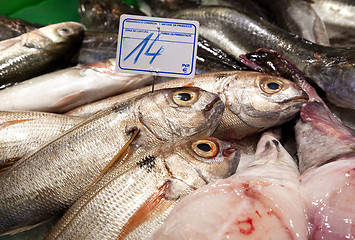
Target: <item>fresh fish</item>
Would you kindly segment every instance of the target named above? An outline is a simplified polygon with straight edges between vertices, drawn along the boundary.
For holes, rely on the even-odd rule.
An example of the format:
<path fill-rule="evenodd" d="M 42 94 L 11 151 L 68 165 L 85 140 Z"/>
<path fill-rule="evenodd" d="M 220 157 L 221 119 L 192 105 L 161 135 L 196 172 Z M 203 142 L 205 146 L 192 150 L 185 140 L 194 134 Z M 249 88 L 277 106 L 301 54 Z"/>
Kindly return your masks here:
<path fill-rule="evenodd" d="M 74 22 L 63 22 L 46 26 L 21 35 L 17 37 L 6 40 L 0 42 L 0 89 L 16 83 L 54 70 L 67 63 L 74 54 L 82 38 L 83 32 L 83 27 L 81 24 Z"/>
<path fill-rule="evenodd" d="M 3 16 L 0 15 L 0 41 L 19 36 L 23 34 L 41 27 L 44 27 L 40 24 L 38 24 L 30 22 L 20 19 Z"/>
<path fill-rule="evenodd" d="M 70 116 L 41 112 L 18 112 L 0 111 L 0 165 L 6 166 L 5 162 L 10 164 L 19 159 L 26 154 L 33 151 L 43 144 L 83 121 L 85 119 L 78 117 L 68 117 Z"/>
<path fill-rule="evenodd" d="M 238 167 L 237 172 L 229 178 L 217 181 L 200 188 L 180 201 L 171 212 L 162 226 L 154 235 L 152 239 L 162 239 L 166 240 L 181 239 L 197 239 L 201 240 L 208 239 L 214 240 L 231 239 L 307 239 L 307 227 L 298 179 L 299 173 L 295 162 L 273 134 L 268 132 L 263 134 L 258 144 L 254 158 Z"/>
<path fill-rule="evenodd" d="M 253 0 L 260 4 L 268 10 L 271 14 L 275 23 L 282 28 L 287 31 L 298 35 L 303 38 L 315 43 L 322 45 L 330 46 L 329 39 L 325 25 L 321 18 L 319 17 L 309 1 L 295 0 L 278 0 L 274 1 L 266 0 Z"/>
<path fill-rule="evenodd" d="M 129 165 L 116 168 L 110 172 L 84 194 L 65 214 L 45 239 L 149 239 L 161 224 L 176 203 L 198 188 L 218 179 L 227 177 L 235 172 L 238 162 L 238 151 L 229 143 L 213 138 L 200 138 L 190 141 L 167 144 L 152 150 L 124 160 Z"/>
<path fill-rule="evenodd" d="M 149 75 L 145 75 L 122 73 L 118 73 L 115 69 L 115 59 L 110 59 L 105 61 L 63 69 L 36 77 L 7 88 L 0 91 L 0 110 L 40 111 L 62 113 L 82 105 L 124 92 L 136 89 L 146 85 L 152 81 L 153 77 Z"/>
<path fill-rule="evenodd" d="M 113 31 L 118 32 L 119 23 L 119 19 L 122 14 L 147 15 L 141 11 L 133 5 L 129 5 L 122 1 L 106 0 L 79 0 L 79 6 L 78 10 L 80 17 L 80 22 L 84 25 L 87 30 L 107 31 Z"/>
<path fill-rule="evenodd" d="M 355 50 L 339 49 L 315 44 L 283 30 L 259 17 L 248 15 L 240 11 L 234 9 L 223 7 L 202 7 L 194 9 L 188 9 L 182 10 L 171 16 L 174 18 L 196 20 L 200 22 L 199 33 L 201 36 L 213 42 L 233 58 L 238 59 L 241 54 L 254 51 L 259 48 L 269 48 L 278 51 L 292 62 L 320 87 L 326 92 L 328 98 L 336 105 L 348 108 L 355 109 L 355 100 L 353 97 L 355 94 Z"/>
<path fill-rule="evenodd" d="M 22 158 L 9 169 L 0 175 L 0 235 L 23 230 L 60 214 L 75 202 L 78 198 L 80 193 L 96 179 L 116 155 L 120 153 L 124 146 L 132 140 L 129 149 L 135 150 L 142 146 L 153 147 L 158 144 L 209 135 L 213 132 L 220 120 L 224 109 L 224 105 L 217 95 L 192 87 L 183 88 L 165 89 L 139 96 L 123 103 L 113 105 L 110 109 L 101 112 L 84 121 L 25 157 Z M 137 137 L 133 138 L 132 134 L 138 131 Z"/>
<path fill-rule="evenodd" d="M 155 85 L 155 89 L 183 86 L 194 86 L 199 87 L 207 91 L 218 94 L 225 103 L 226 107 L 221 123 L 216 131 L 215 135 L 220 138 L 226 139 L 233 138 L 239 139 L 274 126 L 278 125 L 291 119 L 297 114 L 301 105 L 306 101 L 307 97 L 303 91 L 291 81 L 261 73 L 244 71 L 232 71 L 230 72 L 224 72 L 201 74 L 192 79 L 174 79 L 167 82 Z M 68 112 L 68 115 L 79 116 L 87 116 L 92 114 L 111 105 L 112 103 L 124 101 L 128 98 L 139 95 L 145 92 L 151 91 L 151 86 L 133 91 L 90 104 Z"/>

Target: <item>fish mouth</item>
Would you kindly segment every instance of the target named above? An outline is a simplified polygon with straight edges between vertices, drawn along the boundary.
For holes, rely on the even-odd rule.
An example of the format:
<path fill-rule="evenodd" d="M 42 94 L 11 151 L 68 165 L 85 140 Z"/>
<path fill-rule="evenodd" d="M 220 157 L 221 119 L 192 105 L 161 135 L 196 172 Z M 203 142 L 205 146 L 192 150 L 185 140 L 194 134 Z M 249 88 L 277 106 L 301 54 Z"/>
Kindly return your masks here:
<path fill-rule="evenodd" d="M 204 107 L 204 111 L 210 111 L 217 102 L 221 100 L 220 99 L 218 96 L 214 98 L 211 102 L 212 103 L 207 104 L 205 108 Z"/>
<path fill-rule="evenodd" d="M 284 100 L 281 103 L 293 102 L 307 102 L 309 99 L 308 95 L 304 95 L 302 96 L 298 96 Z"/>

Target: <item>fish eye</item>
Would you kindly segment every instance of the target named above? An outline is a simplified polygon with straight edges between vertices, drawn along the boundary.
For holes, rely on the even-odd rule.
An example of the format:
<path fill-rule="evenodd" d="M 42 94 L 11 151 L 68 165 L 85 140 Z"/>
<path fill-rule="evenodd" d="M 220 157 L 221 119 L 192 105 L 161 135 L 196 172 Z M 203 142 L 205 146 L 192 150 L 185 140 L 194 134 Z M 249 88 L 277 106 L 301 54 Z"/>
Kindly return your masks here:
<path fill-rule="evenodd" d="M 219 151 L 219 147 L 218 143 L 210 139 L 200 139 L 194 142 L 193 141 L 192 148 L 193 150 L 198 156 L 206 158 L 211 158 L 215 157 L 218 153 Z"/>
<path fill-rule="evenodd" d="M 65 27 L 61 27 L 63 28 L 59 28 L 57 31 L 59 35 L 64 36 L 71 35 L 73 32 L 71 28 Z"/>
<path fill-rule="evenodd" d="M 269 94 L 273 94 L 280 91 L 283 87 L 283 85 L 281 81 L 274 79 L 267 78 L 267 79 L 261 81 L 261 88 L 264 92 Z"/>
<path fill-rule="evenodd" d="M 178 90 L 180 91 L 176 91 L 173 96 L 173 100 L 177 105 L 182 106 L 190 106 L 194 103 L 196 102 L 197 98 L 197 93 L 189 90 Z"/>

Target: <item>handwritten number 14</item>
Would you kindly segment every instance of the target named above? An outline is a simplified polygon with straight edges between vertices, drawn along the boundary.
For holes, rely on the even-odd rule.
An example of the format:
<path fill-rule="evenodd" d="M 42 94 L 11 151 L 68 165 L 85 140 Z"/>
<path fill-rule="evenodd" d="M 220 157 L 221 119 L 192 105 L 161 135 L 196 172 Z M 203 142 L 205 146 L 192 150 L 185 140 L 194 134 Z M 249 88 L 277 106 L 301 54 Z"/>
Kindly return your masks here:
<path fill-rule="evenodd" d="M 134 65 L 138 60 L 153 34 L 154 33 L 151 33 L 139 43 L 124 59 L 125 62 L 129 57 L 131 57 L 139 48 L 139 51 L 137 55 L 134 60 Z M 145 51 L 144 55 L 153 57 L 150 59 L 149 64 L 153 64 L 152 63 L 159 54 L 160 56 L 163 51 L 165 49 L 161 46 L 157 52 L 150 52 L 150 51 L 152 47 L 159 37 L 160 36 L 160 32 L 157 36 L 149 46 L 147 50 Z"/>

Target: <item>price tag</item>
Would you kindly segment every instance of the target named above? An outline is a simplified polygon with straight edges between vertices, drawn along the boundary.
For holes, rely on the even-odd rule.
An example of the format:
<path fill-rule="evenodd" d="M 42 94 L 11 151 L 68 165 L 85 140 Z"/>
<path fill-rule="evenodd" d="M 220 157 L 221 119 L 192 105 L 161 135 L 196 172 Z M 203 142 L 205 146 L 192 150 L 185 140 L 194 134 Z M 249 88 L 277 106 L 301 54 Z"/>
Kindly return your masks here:
<path fill-rule="evenodd" d="M 120 18 L 120 23 L 118 37 L 118 43 L 116 59 L 116 70 L 119 72 L 126 72 L 144 74 L 151 74 L 161 76 L 191 78 L 195 76 L 195 68 L 199 22 L 195 21 L 141 16 L 123 14 Z"/>

